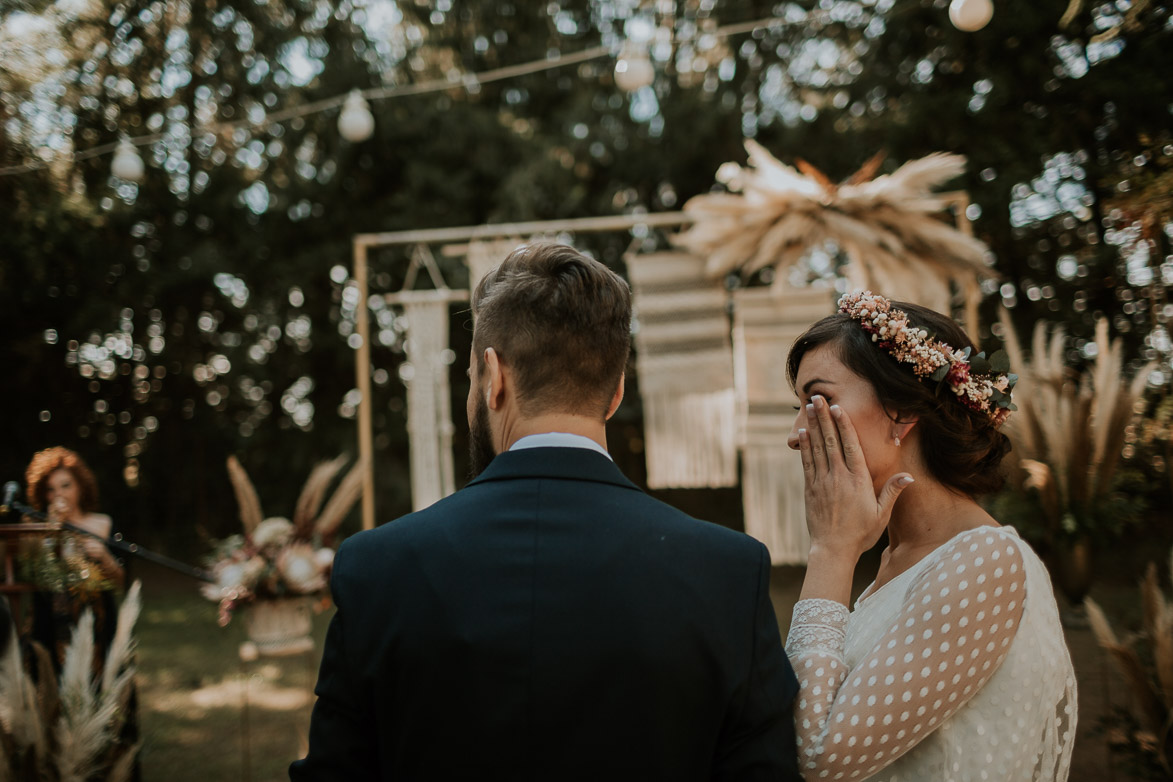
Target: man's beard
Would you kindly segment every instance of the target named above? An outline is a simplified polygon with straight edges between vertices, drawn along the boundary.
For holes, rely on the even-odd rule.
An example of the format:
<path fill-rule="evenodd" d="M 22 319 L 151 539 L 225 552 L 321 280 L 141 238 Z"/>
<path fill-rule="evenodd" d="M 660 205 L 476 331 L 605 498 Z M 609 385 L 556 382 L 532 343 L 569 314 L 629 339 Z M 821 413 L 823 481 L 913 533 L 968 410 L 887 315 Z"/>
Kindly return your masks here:
<path fill-rule="evenodd" d="M 487 404 L 478 395 L 473 419 L 470 423 L 469 442 L 469 480 L 477 477 L 497 455 L 492 440 L 492 433 L 489 421 Z"/>

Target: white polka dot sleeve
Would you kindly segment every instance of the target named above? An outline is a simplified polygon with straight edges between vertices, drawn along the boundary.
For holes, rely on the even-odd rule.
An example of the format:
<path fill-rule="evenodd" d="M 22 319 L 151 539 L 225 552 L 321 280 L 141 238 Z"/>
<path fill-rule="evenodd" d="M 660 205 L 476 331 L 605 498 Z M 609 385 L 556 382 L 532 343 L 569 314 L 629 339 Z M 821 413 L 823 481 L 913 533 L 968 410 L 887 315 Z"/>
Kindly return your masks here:
<path fill-rule="evenodd" d="M 998 535 L 962 535 L 929 556 L 933 558 L 909 586 L 898 619 L 864 658 L 848 671 L 843 654 L 848 613 L 843 605 L 827 600 L 802 600 L 796 605 L 786 648 L 800 683 L 795 712 L 799 758 L 806 779 L 857 779 L 872 775 L 901 757 L 962 707 L 989 680 L 1007 654 L 1022 614 L 1025 595 L 1025 575 L 1022 556 L 1016 547 Z"/>

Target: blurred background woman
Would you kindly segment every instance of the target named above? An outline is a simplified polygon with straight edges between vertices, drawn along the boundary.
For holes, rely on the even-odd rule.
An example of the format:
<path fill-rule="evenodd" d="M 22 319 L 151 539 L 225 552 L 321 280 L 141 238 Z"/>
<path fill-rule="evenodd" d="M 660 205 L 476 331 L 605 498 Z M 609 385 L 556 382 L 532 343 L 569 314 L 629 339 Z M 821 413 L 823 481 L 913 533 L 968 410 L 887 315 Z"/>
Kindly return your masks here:
<path fill-rule="evenodd" d="M 27 493 L 32 506 L 47 513 L 51 521 L 69 523 L 94 535 L 87 535 L 66 530 L 56 539 L 46 539 L 31 551 L 27 560 L 28 576 L 39 588 L 33 599 L 32 638 L 49 650 L 55 666 L 60 670 L 73 628 L 86 608 L 94 611 L 95 667 L 99 671 L 116 630 L 117 610 L 115 591 L 124 585 L 126 572 L 104 543 L 113 534 L 110 516 L 98 513 L 98 492 L 94 475 L 78 454 L 64 447 L 54 447 L 36 453 L 26 471 Z"/>

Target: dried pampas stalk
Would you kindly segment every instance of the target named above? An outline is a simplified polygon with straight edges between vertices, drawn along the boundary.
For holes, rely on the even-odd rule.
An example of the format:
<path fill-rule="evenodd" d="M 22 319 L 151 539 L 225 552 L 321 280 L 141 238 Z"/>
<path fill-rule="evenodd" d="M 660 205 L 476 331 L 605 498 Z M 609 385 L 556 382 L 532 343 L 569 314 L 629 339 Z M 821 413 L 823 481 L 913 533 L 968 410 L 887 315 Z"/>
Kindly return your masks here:
<path fill-rule="evenodd" d="M 292 519 L 295 529 L 295 536 L 299 538 L 308 538 L 313 529 L 314 522 L 320 510 L 330 483 L 347 460 L 346 455 L 340 455 L 335 459 L 317 464 L 308 477 L 297 502 Z"/>
<path fill-rule="evenodd" d="M 324 541 L 330 540 L 347 514 L 360 497 L 362 492 L 363 469 L 366 462 L 360 459 L 341 481 L 315 523 L 314 528 L 321 536 Z"/>
<path fill-rule="evenodd" d="M 1161 619 L 1166 610 L 1165 600 L 1159 586 L 1156 564 L 1150 563 L 1141 582 L 1141 589 L 1143 625 L 1145 631 L 1151 637 L 1155 637 Z"/>
<path fill-rule="evenodd" d="M 109 715 L 99 714 L 97 695 L 91 685 L 91 670 L 94 649 L 93 634 L 94 617 L 91 611 L 85 610 L 74 629 L 71 641 L 66 650 L 61 676 L 61 714 L 56 725 L 57 753 L 55 759 L 60 782 L 81 782 L 87 779 L 96 771 L 95 760 L 107 743 Z"/>
<path fill-rule="evenodd" d="M 32 748 L 34 757 L 38 762 L 46 753 L 46 743 L 43 723 L 37 706 L 36 689 L 24 671 L 21 661 L 15 625 L 10 624 L 6 631 L 12 631 L 0 663 L 0 755 L 6 754 L 3 747 L 7 745 L 10 751 L 22 756 L 28 748 Z M 0 777 L 9 762 L 0 756 Z"/>
<path fill-rule="evenodd" d="M 141 610 L 141 582 L 135 581 L 119 609 L 115 636 L 108 654 L 100 685 L 96 687 L 91 674 L 93 654 L 93 614 L 87 609 L 76 627 L 66 653 L 61 675 L 61 712 L 56 725 L 57 751 L 55 759 L 60 782 L 83 782 L 94 775 L 125 713 L 125 707 L 134 673 L 130 658 L 134 647 L 131 632 Z M 115 764 L 116 769 L 132 762 L 137 746 L 126 752 Z"/>
<path fill-rule="evenodd" d="M 1092 598 L 1088 597 L 1084 601 L 1090 625 L 1100 646 L 1111 654 L 1127 683 L 1132 690 L 1141 712 L 1143 727 L 1157 735 L 1163 734 L 1167 712 L 1160 700 L 1156 697 L 1141 660 L 1134 650 L 1120 643 L 1101 609 Z"/>
<path fill-rule="evenodd" d="M 227 461 L 227 468 L 240 510 L 240 518 L 246 535 L 250 534 L 263 519 L 261 505 L 255 488 L 243 467 L 235 456 L 230 456 Z"/>
<path fill-rule="evenodd" d="M 1125 433 L 1154 364 L 1142 367 L 1130 381 L 1123 380 L 1123 341 L 1110 339 L 1107 321 L 1101 318 L 1096 325 L 1096 344 L 1099 348 L 1093 367 L 1081 377 L 1075 377 L 1064 361 L 1066 342 L 1062 326 L 1049 329 L 1047 323 L 1037 322 L 1032 336 L 1032 356 L 1027 361 L 1007 311 L 999 312 L 1006 348 L 1019 377 L 1014 395 L 1020 411 L 1009 419 L 1006 429 L 1028 477 L 1023 488 L 1039 488 L 1045 513 L 1053 531 L 1058 529 L 1064 513 L 1076 507 L 1089 507 L 1111 490 L 1123 451 Z M 1042 464 L 1048 468 L 1048 480 L 1043 480 Z"/>
<path fill-rule="evenodd" d="M 102 692 L 107 693 L 117 690 L 116 683 L 120 674 L 130 666 L 134 645 L 132 631 L 141 610 L 141 581 L 136 580 L 127 592 L 119 609 L 115 634 L 106 657 L 102 680 Z"/>
<path fill-rule="evenodd" d="M 139 742 L 130 747 L 122 754 L 118 758 L 111 767 L 107 777 L 106 782 L 126 782 L 131 779 L 134 768 L 134 763 L 143 743 Z M 305 757 L 304 753 L 301 757 Z"/>

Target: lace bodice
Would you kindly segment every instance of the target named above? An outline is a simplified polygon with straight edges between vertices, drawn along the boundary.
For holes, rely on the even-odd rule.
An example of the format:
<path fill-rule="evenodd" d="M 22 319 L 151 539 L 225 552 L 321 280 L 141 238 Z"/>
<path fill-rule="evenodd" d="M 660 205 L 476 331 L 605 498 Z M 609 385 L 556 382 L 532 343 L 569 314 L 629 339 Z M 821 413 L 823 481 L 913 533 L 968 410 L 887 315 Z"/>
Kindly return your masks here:
<path fill-rule="evenodd" d="M 864 594 L 851 614 L 844 605 L 825 600 L 804 600 L 797 603 L 786 648 L 800 683 L 796 712 L 799 758 L 807 780 L 1016 780 L 1043 782 L 1067 779 L 1076 719 L 1075 681 L 1047 572 L 1032 550 L 1008 527 L 991 527 L 963 532 L 879 589 Z"/>

